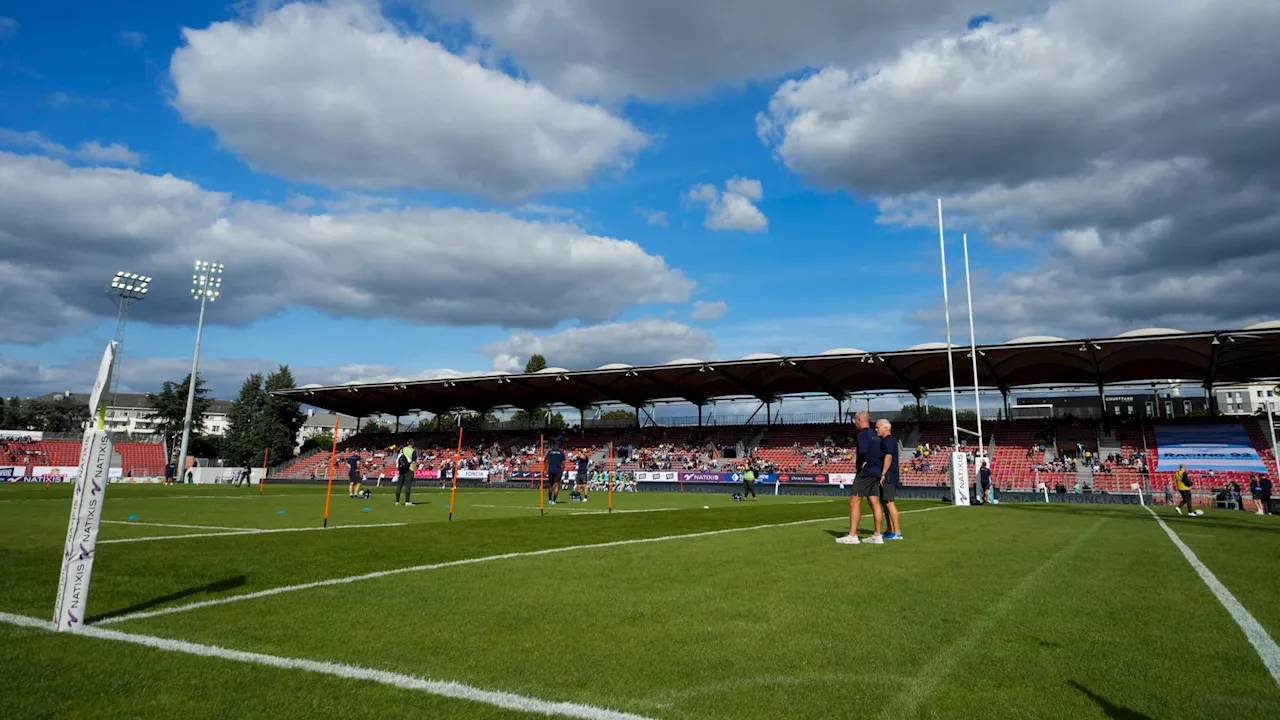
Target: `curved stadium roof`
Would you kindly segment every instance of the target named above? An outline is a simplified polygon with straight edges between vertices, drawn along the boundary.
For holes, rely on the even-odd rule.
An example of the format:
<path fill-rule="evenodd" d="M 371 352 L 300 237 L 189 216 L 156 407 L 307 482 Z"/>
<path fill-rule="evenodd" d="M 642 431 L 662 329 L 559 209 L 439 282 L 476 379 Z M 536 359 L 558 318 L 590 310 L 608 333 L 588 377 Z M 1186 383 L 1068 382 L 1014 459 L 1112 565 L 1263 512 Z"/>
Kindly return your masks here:
<path fill-rule="evenodd" d="M 439 414 L 461 409 L 483 411 L 509 407 L 524 408 L 556 404 L 583 408 L 612 402 L 635 406 L 668 400 L 704 404 L 714 399 L 755 398 L 768 402 L 787 395 L 824 394 L 837 398 L 864 392 L 897 392 L 923 395 L 948 386 L 947 351 L 944 343 L 931 343 L 893 352 L 831 351 L 818 355 L 788 357 L 760 354 L 739 360 L 711 361 L 684 359 L 657 366 L 608 365 L 596 370 L 570 371 L 553 367 L 535 374 L 479 375 L 447 379 L 306 387 L 277 392 L 315 407 L 359 417 L 383 414 L 400 416 L 424 411 Z M 1005 392 L 1014 388 L 1049 384 L 1091 386 L 1152 381 L 1179 380 L 1216 384 L 1243 382 L 1280 377 L 1280 323 L 1260 323 L 1245 330 L 1193 332 L 1164 329 L 1139 330 L 1112 338 L 1067 340 L 1033 335 L 1002 344 L 979 346 L 979 383 Z M 969 348 L 952 346 L 958 386 L 970 387 Z"/>

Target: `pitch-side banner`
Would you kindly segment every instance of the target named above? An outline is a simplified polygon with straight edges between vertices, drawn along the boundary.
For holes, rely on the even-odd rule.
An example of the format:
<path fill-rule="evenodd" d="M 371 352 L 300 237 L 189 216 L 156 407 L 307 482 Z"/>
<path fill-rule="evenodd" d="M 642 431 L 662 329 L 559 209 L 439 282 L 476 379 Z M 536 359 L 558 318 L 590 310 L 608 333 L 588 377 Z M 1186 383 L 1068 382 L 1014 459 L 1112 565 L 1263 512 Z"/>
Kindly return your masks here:
<path fill-rule="evenodd" d="M 54 626 L 55 631 L 73 631 L 84 621 L 90 580 L 113 449 L 111 437 L 105 430 L 89 429 L 85 433 L 82 443 L 81 461 L 74 491 L 68 531 L 65 543 L 55 611 Z"/>
<path fill-rule="evenodd" d="M 679 482 L 681 479 L 681 473 L 674 471 L 639 471 L 635 473 L 635 479 L 639 482 Z"/>
<path fill-rule="evenodd" d="M 1188 470 L 1199 471 L 1205 470 L 1267 473 L 1266 468 L 1243 427 L 1239 425 L 1176 425 L 1172 426 L 1155 426 L 1160 470 L 1176 470 L 1178 465 L 1185 464 Z"/>
<path fill-rule="evenodd" d="M 951 463 L 953 490 L 953 505 L 961 505 L 966 506 L 970 505 L 970 479 L 968 473 L 968 464 L 967 455 L 963 452 L 952 452 L 951 457 Z"/>

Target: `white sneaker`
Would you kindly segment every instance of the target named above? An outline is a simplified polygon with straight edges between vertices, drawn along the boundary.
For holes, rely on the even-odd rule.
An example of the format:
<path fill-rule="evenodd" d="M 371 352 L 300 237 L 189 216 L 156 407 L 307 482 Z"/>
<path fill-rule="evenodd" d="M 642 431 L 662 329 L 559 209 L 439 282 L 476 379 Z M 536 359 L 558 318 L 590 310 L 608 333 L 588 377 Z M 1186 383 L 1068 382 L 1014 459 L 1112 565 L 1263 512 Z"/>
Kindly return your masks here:
<path fill-rule="evenodd" d="M 1182 515 L 1182 511 L 1180 507 L 1179 506 L 1175 506 L 1175 511 L 1180 515 Z"/>
<path fill-rule="evenodd" d="M 407 502 L 407 501 L 403 504 L 406 506 L 415 506 L 415 504 L 410 502 Z"/>
<path fill-rule="evenodd" d="M 396 501 L 395 504 L 395 506 L 399 506 L 402 504 L 398 501 Z"/>
<path fill-rule="evenodd" d="M 852 545 L 861 544 L 859 538 L 855 535 L 847 535 L 836 538 L 836 542 L 839 544 Z"/>
<path fill-rule="evenodd" d="M 863 543 L 874 544 L 884 544 L 883 536 L 876 534 L 869 537 L 862 541 Z"/>

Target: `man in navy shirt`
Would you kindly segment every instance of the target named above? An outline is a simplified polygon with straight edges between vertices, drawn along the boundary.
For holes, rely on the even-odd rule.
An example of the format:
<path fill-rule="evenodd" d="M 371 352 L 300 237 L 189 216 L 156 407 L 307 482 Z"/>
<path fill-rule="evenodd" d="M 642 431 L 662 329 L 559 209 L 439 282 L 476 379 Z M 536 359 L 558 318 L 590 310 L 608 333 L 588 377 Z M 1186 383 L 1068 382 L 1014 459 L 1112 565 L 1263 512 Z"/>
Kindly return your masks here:
<path fill-rule="evenodd" d="M 553 441 L 551 450 L 547 451 L 545 461 L 549 481 L 548 494 L 549 504 L 555 505 L 563 475 L 565 461 L 566 457 L 564 451 Z"/>
<path fill-rule="evenodd" d="M 858 473 L 854 481 L 850 503 L 851 528 L 848 535 L 836 539 L 839 544 L 858 544 L 863 541 L 872 544 L 882 544 L 883 513 L 880 503 L 880 482 L 882 474 L 883 455 L 880 438 L 870 426 L 869 413 L 860 411 L 855 417 L 855 424 L 859 431 L 857 437 L 858 450 L 857 457 Z M 864 541 L 858 540 L 857 529 L 860 521 L 862 500 L 865 496 L 872 507 L 874 522 L 874 533 Z"/>
<path fill-rule="evenodd" d="M 883 457 L 881 471 L 880 499 L 887 516 L 889 532 L 884 535 L 884 540 L 899 540 L 903 539 L 899 521 L 899 515 L 895 502 L 897 490 L 899 486 L 899 446 L 897 440 L 891 433 L 892 425 L 887 419 L 881 419 L 876 424 L 876 432 L 880 439 Z"/>
<path fill-rule="evenodd" d="M 579 456 L 577 460 L 576 474 L 574 484 L 574 489 L 581 494 L 582 501 L 586 502 L 588 498 L 589 470 L 589 457 L 587 452 L 583 451 Z"/>
<path fill-rule="evenodd" d="M 359 466 L 361 459 L 359 454 L 354 453 L 344 461 L 349 465 L 349 498 L 356 498 L 362 491 L 362 481 Z"/>

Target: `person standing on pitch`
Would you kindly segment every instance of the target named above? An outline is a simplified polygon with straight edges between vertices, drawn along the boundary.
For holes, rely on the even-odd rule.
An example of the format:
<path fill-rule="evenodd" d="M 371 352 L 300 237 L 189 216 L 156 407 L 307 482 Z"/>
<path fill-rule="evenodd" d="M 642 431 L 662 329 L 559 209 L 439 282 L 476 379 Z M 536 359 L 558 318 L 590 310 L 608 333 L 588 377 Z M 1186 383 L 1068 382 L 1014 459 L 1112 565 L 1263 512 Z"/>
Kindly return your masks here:
<path fill-rule="evenodd" d="M 873 544 L 882 544 L 883 511 L 880 504 L 879 495 L 883 456 L 880 438 L 870 426 L 869 413 L 864 411 L 856 413 L 855 424 L 859 431 L 857 437 L 857 475 L 854 481 L 850 501 L 850 533 L 835 540 L 841 544 L 858 544 L 862 542 Z M 874 533 L 864 541 L 858 540 L 857 529 L 860 522 L 862 501 L 865 496 L 872 507 L 874 522 Z"/>
<path fill-rule="evenodd" d="M 587 502 L 588 498 L 590 462 L 588 452 L 582 451 L 577 460 L 576 472 L 574 484 L 575 490 L 581 494 L 582 502 Z"/>
<path fill-rule="evenodd" d="M 359 468 L 361 458 L 358 454 L 354 453 L 344 461 L 349 465 L 349 498 L 356 498 L 361 491 L 362 485 L 362 481 Z"/>
<path fill-rule="evenodd" d="M 758 500 L 754 489 L 756 474 L 753 465 L 748 464 L 745 468 L 742 474 L 743 488 L 743 492 L 742 497 L 744 501 L 749 493 L 754 503 Z"/>
<path fill-rule="evenodd" d="M 896 492 L 899 486 L 899 446 L 895 437 L 891 434 L 892 426 L 888 419 L 880 419 L 876 424 L 876 432 L 880 439 L 883 456 L 880 486 L 880 500 L 886 513 L 889 532 L 883 535 L 884 540 L 902 540 L 903 538 L 899 522 L 899 514 L 895 504 Z"/>
<path fill-rule="evenodd" d="M 400 505 L 400 497 L 403 489 L 405 501 L 405 506 L 414 506 L 410 500 L 411 490 L 415 477 L 416 461 L 414 448 L 407 443 L 402 449 L 397 459 L 397 476 L 395 498 L 396 507 Z"/>
<path fill-rule="evenodd" d="M 555 505 L 557 500 L 561 482 L 563 477 L 564 465 L 566 457 L 558 442 L 553 441 L 551 450 L 547 451 L 545 460 L 548 476 L 548 500 L 550 505 Z"/>
<path fill-rule="evenodd" d="M 1191 491 L 1192 483 L 1184 464 L 1179 466 L 1179 470 L 1174 474 L 1174 483 L 1181 497 L 1175 508 L 1178 514 L 1182 515 L 1182 508 L 1185 504 L 1188 516 L 1194 516 Z"/>

